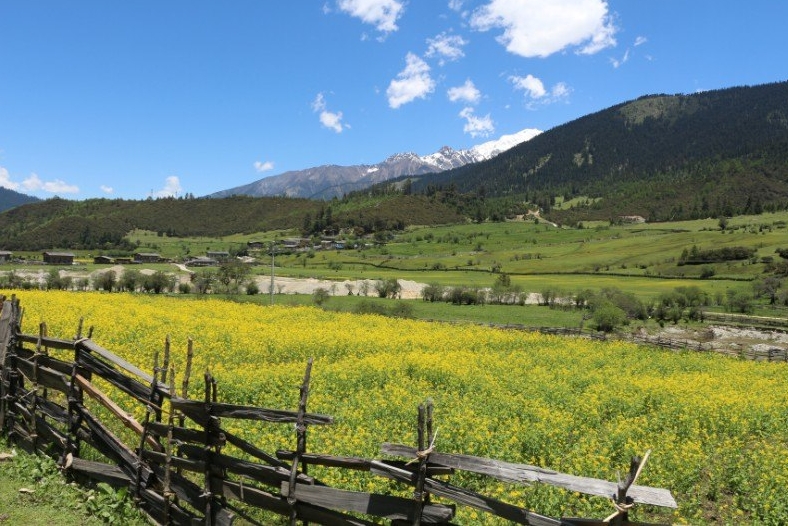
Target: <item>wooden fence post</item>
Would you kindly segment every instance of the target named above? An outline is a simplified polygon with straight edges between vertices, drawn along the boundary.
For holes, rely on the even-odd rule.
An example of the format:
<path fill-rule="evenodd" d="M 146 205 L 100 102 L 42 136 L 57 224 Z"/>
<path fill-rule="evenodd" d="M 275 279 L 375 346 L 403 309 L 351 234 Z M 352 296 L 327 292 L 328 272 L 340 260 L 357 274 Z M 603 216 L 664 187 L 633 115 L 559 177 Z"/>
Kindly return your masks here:
<path fill-rule="evenodd" d="M 648 450 L 642 459 L 636 456 L 631 459 L 629 472 L 624 480 L 618 482 L 617 494 L 613 496 L 613 503 L 616 508 L 616 512 L 603 521 L 608 522 L 614 526 L 621 526 L 629 521 L 628 512 L 634 505 L 634 500 L 626 495 L 628 491 L 640 474 L 650 454 L 650 450 Z"/>
<path fill-rule="evenodd" d="M 203 495 L 205 499 L 205 526 L 212 526 L 212 497 L 210 481 L 211 450 L 210 445 L 210 439 L 214 430 L 214 420 L 211 415 L 212 393 L 215 395 L 215 388 L 212 392 L 212 385 L 214 381 L 210 373 L 206 370 L 204 377 L 205 384 L 204 389 L 204 397 L 205 411 L 207 415 L 206 422 L 204 428 L 206 438 L 204 446 L 205 458 L 205 465 L 204 472 L 205 486 Z"/>
<path fill-rule="evenodd" d="M 304 420 L 306 411 L 313 358 L 309 358 L 306 369 L 303 382 L 300 388 L 300 395 L 296 425 L 296 450 L 291 467 L 287 500 L 291 508 L 290 521 L 291 526 L 295 526 L 297 522 L 297 518 L 296 499 L 295 494 L 299 463 L 302 463 L 302 457 L 306 451 L 307 427 Z M 306 463 L 303 463 L 302 471 L 305 476 L 308 470 Z M 305 520 L 304 525 L 308 524 Z"/>

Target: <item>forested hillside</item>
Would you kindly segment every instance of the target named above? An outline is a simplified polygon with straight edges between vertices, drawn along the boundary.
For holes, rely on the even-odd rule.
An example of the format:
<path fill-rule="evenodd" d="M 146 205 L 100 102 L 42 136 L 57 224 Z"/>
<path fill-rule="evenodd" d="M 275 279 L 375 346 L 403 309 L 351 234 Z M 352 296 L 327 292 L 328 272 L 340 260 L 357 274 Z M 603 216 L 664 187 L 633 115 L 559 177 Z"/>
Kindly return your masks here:
<path fill-rule="evenodd" d="M 788 81 L 753 87 L 743 87 L 685 95 L 654 95 L 627 102 L 559 126 L 488 161 L 425 177 L 413 182 L 414 191 L 423 192 L 450 187 L 461 193 L 483 193 L 489 197 L 519 195 L 563 222 L 594 218 L 607 219 L 621 215 L 641 215 L 652 221 L 754 213 L 788 207 Z M 556 196 L 566 201 L 579 196 L 588 197 L 567 210 L 553 210 Z"/>
<path fill-rule="evenodd" d="M 71 201 L 57 198 L 19 207 L 0 214 L 0 250 L 41 250 L 55 248 L 84 249 L 132 249 L 124 238 L 133 229 L 143 229 L 174 236 L 203 236 L 216 237 L 239 233 L 251 233 L 282 229 L 301 229 L 307 234 L 348 227 L 356 227 L 365 232 L 389 229 L 400 229 L 412 224 L 433 224 L 457 222 L 464 219 L 451 208 L 441 203 L 430 203 L 424 196 L 408 196 L 399 194 L 355 201 L 335 200 L 330 202 L 288 198 L 256 198 L 240 196 L 221 199 L 174 199 L 122 200 L 94 199 L 82 201 Z"/>
<path fill-rule="evenodd" d="M 35 197 L 23 194 L 0 186 L 0 212 L 25 204 L 39 201 L 39 199 Z"/>

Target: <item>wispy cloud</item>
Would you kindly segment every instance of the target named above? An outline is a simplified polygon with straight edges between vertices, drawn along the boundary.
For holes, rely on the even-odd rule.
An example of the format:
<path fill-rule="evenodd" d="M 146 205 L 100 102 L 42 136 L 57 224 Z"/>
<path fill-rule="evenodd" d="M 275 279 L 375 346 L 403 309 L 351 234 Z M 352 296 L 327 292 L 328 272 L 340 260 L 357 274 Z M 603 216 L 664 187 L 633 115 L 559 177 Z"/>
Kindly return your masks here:
<path fill-rule="evenodd" d="M 256 161 L 254 164 L 255 171 L 260 173 L 272 170 L 274 167 L 274 163 L 270 161 L 260 162 L 262 161 Z"/>
<path fill-rule="evenodd" d="M 470 79 L 467 79 L 463 85 L 450 88 L 447 92 L 447 96 L 451 102 L 463 102 L 472 104 L 476 104 L 481 98 L 481 93 Z"/>
<path fill-rule="evenodd" d="M 463 130 L 464 132 L 474 138 L 479 137 L 486 137 L 493 133 L 495 130 L 494 124 L 489 114 L 488 114 L 483 117 L 476 116 L 473 107 L 465 107 L 458 115 L 466 120 Z"/>
<path fill-rule="evenodd" d="M 114 188 L 106 185 L 100 185 L 100 189 L 103 193 L 107 194 L 111 194 L 114 193 Z"/>
<path fill-rule="evenodd" d="M 441 65 L 448 61 L 454 61 L 458 60 L 464 56 L 463 46 L 467 45 L 467 41 L 458 35 L 450 35 L 444 32 L 435 37 L 427 40 L 428 49 L 424 56 L 429 58 L 434 57 L 438 57 Z"/>
<path fill-rule="evenodd" d="M 167 197 L 176 197 L 182 192 L 182 188 L 180 182 L 179 177 L 175 176 L 170 176 L 166 178 L 164 186 L 162 189 L 154 193 L 155 198 L 156 197 L 162 198 Z"/>
<path fill-rule="evenodd" d="M 312 106 L 314 112 L 319 113 L 319 119 L 322 125 L 327 128 L 332 130 L 337 133 L 341 133 L 345 128 L 349 128 L 350 126 L 342 123 L 343 115 L 342 111 L 336 112 L 327 111 L 327 108 L 324 95 L 322 93 L 318 93 L 317 98 L 313 101 Z"/>
<path fill-rule="evenodd" d="M 482 32 L 496 28 L 504 30 L 497 40 L 511 53 L 525 57 L 546 57 L 569 47 L 576 47 L 577 54 L 592 54 L 616 45 L 615 35 L 617 30 L 609 13 L 607 2 L 603 0 L 491 0 L 489 3 L 475 10 L 471 18 L 471 27 Z"/>
<path fill-rule="evenodd" d="M 398 74 L 396 79 L 392 80 L 386 92 L 388 98 L 389 106 L 395 109 L 418 98 L 424 98 L 435 90 L 435 82 L 430 75 L 430 67 L 423 59 L 412 53 L 408 53 L 406 57 L 406 67 Z"/>
<path fill-rule="evenodd" d="M 389 33 L 398 30 L 397 21 L 402 14 L 404 7 L 403 2 L 396 0 L 339 0 L 337 4 L 340 10 L 352 16 L 360 19 L 365 23 L 375 26 L 377 30 L 385 33 Z"/>
<path fill-rule="evenodd" d="M 536 102 L 543 104 L 551 103 L 565 98 L 571 93 L 571 89 L 563 82 L 558 83 L 548 90 L 540 79 L 530 74 L 524 77 L 516 76 L 508 77 L 516 90 L 524 91 L 527 105 L 531 105 Z"/>
<path fill-rule="evenodd" d="M 614 57 L 611 57 L 610 61 L 614 68 L 618 68 L 629 60 L 629 58 L 630 52 L 628 48 L 621 59 L 618 59 Z"/>
<path fill-rule="evenodd" d="M 639 36 L 635 39 L 634 46 L 636 46 L 636 47 L 646 43 L 648 41 L 646 37 L 640 36 Z"/>

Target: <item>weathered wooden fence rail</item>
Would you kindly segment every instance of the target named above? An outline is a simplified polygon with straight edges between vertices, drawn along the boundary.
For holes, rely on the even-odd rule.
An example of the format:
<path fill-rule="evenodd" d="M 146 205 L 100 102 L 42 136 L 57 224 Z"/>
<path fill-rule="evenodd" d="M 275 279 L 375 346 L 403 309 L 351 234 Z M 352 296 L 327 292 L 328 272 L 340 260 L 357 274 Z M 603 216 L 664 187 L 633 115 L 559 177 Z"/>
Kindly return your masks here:
<path fill-rule="evenodd" d="M 253 524 L 261 523 L 249 509 L 257 508 L 280 515 L 294 525 L 299 521 L 336 526 L 376 525 L 382 519 L 394 524 L 451 524 L 457 505 L 468 506 L 519 524 L 550 526 L 581 524 L 630 524 L 626 512 L 634 502 L 676 508 L 676 503 L 668 490 L 633 485 L 642 461 L 634 458 L 627 481 L 618 484 L 565 474 L 538 467 L 436 451 L 431 403 L 419 408 L 417 445 L 382 444 L 381 454 L 415 460 L 383 460 L 343 457 L 307 452 L 307 427 L 332 424 L 333 417 L 306 411 L 312 363 L 308 362 L 296 412 L 219 402 L 217 383 L 208 371 L 204 376 L 204 391 L 199 399 L 188 398 L 193 351 L 190 341 L 180 393 L 176 390 L 174 369 L 170 366 L 170 345 L 166 341 L 161 364 L 156 352 L 151 375 L 83 336 L 81 325 L 72 341 L 49 337 L 43 323 L 37 335 L 21 333 L 21 308 L 17 300 L 5 300 L 0 313 L 0 433 L 27 452 L 54 456 L 63 470 L 79 480 L 98 481 L 130 489 L 139 507 L 159 524 L 230 525 L 239 515 Z M 469 471 L 512 483 L 542 483 L 612 499 L 620 505 L 617 512 L 604 521 L 550 517 L 456 486 L 435 477 L 451 475 L 456 470 Z M 328 486 L 308 473 L 308 465 L 363 471 L 412 487 L 413 498 L 367 493 Z M 228 431 L 223 420 L 240 419 L 295 426 L 295 449 L 269 453 Z M 122 403 L 112 399 L 101 387 L 121 393 Z M 134 404 L 141 422 L 121 404 Z M 432 502 L 433 495 L 452 504 Z"/>

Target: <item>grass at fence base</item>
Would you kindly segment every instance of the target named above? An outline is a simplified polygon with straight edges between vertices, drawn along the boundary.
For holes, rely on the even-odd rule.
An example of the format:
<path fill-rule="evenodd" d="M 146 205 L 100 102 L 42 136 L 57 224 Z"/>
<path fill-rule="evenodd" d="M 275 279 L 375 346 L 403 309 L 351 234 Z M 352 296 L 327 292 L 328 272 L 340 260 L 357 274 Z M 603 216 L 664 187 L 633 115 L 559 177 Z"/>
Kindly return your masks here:
<path fill-rule="evenodd" d="M 20 451 L 14 451 L 15 457 L 0 461 L 0 524 L 34 526 L 87 526 L 112 524 L 138 526 L 149 524 L 133 507 L 131 500 L 109 489 L 85 489 L 69 483 L 62 475 L 52 460 L 46 457 L 29 455 Z M 10 454 L 12 449 L 2 446 L 0 453 Z"/>

